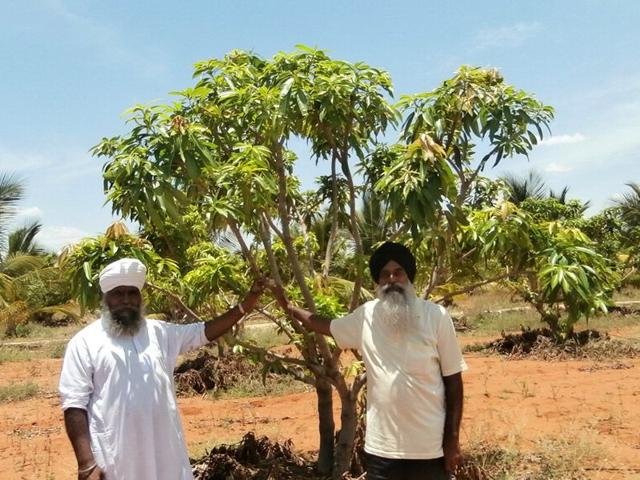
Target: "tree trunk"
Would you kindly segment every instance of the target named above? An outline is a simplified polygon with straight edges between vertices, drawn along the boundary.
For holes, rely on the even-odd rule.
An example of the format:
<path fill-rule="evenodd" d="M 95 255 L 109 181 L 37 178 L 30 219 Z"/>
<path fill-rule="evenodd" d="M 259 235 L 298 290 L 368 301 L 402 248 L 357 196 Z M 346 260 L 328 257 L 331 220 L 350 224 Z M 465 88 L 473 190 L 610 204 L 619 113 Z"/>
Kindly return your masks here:
<path fill-rule="evenodd" d="M 333 415 L 333 406 L 332 387 L 328 379 L 322 377 L 318 377 L 315 385 L 317 396 L 317 407 L 319 419 L 320 446 L 319 450 L 317 468 L 320 473 L 324 475 L 331 473 L 334 461 L 334 439 L 335 425 Z"/>
<path fill-rule="evenodd" d="M 338 229 L 338 214 L 339 212 L 337 202 L 336 162 L 337 160 L 335 154 L 332 158 L 332 196 L 330 208 L 331 216 L 331 221 L 330 232 L 326 247 L 325 256 L 323 267 L 322 279 L 326 286 L 326 284 L 329 274 L 333 251 L 333 247 Z"/>
<path fill-rule="evenodd" d="M 335 449 L 335 459 L 332 480 L 339 480 L 345 472 L 349 471 L 353 451 L 354 441 L 356 433 L 357 423 L 356 398 L 352 398 L 353 396 L 347 393 L 346 395 L 341 395 L 341 428 L 338 434 L 337 443 Z"/>
<path fill-rule="evenodd" d="M 360 293 L 363 283 L 363 279 L 365 267 L 363 263 L 363 258 L 364 254 L 362 241 L 357 221 L 356 195 L 356 190 L 348 162 L 348 146 L 343 151 L 340 159 L 343 173 L 347 181 L 349 192 L 349 207 L 350 229 L 354 240 L 356 261 L 356 278 L 354 282 L 354 287 L 349 309 L 350 312 L 356 309 L 360 302 Z"/>

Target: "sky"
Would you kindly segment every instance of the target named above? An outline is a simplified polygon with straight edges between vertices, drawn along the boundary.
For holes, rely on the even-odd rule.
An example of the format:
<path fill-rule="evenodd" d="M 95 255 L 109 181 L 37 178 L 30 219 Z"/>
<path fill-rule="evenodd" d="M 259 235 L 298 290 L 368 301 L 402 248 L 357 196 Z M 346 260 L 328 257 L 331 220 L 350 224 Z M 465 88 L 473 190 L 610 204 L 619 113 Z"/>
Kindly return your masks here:
<path fill-rule="evenodd" d="M 539 0 L 535 2 L 457 0 L 453 2 L 439 1 L 241 1 L 186 0 L 181 2 L 101 0 L 0 0 L 0 174 L 12 174 L 25 182 L 26 194 L 14 223 L 18 226 L 32 219 L 44 224 L 37 241 L 54 251 L 85 236 L 100 234 L 114 219 L 103 192 L 101 172 L 103 160 L 90 157 L 89 149 L 103 138 L 127 132 L 123 112 L 136 103 L 171 102 L 170 92 L 193 86 L 192 69 L 194 62 L 221 57 L 232 49 L 252 50 L 267 59 L 279 51 L 292 51 L 298 43 L 325 49 L 333 58 L 368 64 L 389 71 L 396 96 L 433 90 L 463 64 L 499 68 L 508 83 L 526 91 L 556 109 L 551 135 L 528 156 L 507 159 L 491 176 L 509 173 L 524 175 L 535 168 L 555 191 L 569 185 L 569 196 L 590 202 L 593 215 L 629 189 L 624 184 L 640 180 L 640 3 L 635 0 L 581 1 Z M 326 173 L 324 166 L 300 171 L 304 186 L 311 187 L 315 176 Z"/>

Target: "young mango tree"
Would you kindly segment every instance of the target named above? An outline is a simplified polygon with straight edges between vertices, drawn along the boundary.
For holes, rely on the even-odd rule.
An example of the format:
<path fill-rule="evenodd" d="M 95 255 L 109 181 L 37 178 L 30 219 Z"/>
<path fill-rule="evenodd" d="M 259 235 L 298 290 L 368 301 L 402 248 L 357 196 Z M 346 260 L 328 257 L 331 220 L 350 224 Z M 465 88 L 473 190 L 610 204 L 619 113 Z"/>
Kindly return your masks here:
<path fill-rule="evenodd" d="M 161 257 L 157 254 L 150 243 L 143 238 L 130 234 L 122 222 L 117 222 L 108 227 L 104 235 L 83 239 L 77 244 L 64 250 L 58 258 L 58 263 L 67 276 L 71 289 L 73 297 L 77 299 L 83 312 L 87 310 L 91 311 L 99 307 L 101 296 L 99 286 L 99 272 L 110 263 L 121 258 L 136 258 L 147 266 L 149 279 L 147 283 L 156 286 L 154 282 L 163 285 L 167 285 L 175 281 L 178 273 L 177 265 L 172 260 Z"/>
<path fill-rule="evenodd" d="M 537 208 L 534 215 L 507 201 L 471 212 L 468 224 L 460 229 L 458 241 L 463 251 L 472 252 L 467 261 L 476 268 L 482 266 L 486 271 L 506 273 L 496 275 L 495 280 L 503 280 L 535 308 L 558 342 L 562 343 L 572 336 L 575 323 L 601 312 L 606 313 L 617 277 L 609 260 L 596 251 L 594 243 L 579 229 L 559 221 L 539 220 Z"/>
<path fill-rule="evenodd" d="M 455 75 L 430 92 L 402 97 L 399 107 L 404 116 L 401 143 L 381 146 L 371 153 L 363 167 L 374 192 L 388 201 L 390 216 L 399 227 L 396 236 L 409 235 L 426 273 L 419 273 L 418 282 L 424 285 L 423 296 L 427 298 L 437 292 L 453 292 L 463 283 L 472 282 L 469 289 L 496 280 L 495 275 L 482 278 L 480 269 L 472 268 L 471 278 L 468 269 L 460 267 L 460 261 L 473 258 L 478 249 L 462 251 L 456 236 L 462 226 L 468 223 L 476 192 L 484 188 L 486 181 L 481 175 L 486 169 L 517 155 L 525 156 L 541 140 L 553 117 L 553 110 L 525 92 L 507 84 L 499 71 L 462 66 Z M 503 271 L 502 275 L 510 276 L 511 272 Z"/>
<path fill-rule="evenodd" d="M 196 64 L 196 86 L 178 93 L 180 101 L 170 106 L 136 107 L 131 111 L 132 130 L 126 136 L 103 139 L 93 152 L 108 159 L 104 168 L 105 192 L 115 211 L 161 233 L 168 222 L 184 222 L 193 211 L 205 219 L 210 234 L 228 228 L 234 234 L 248 266 L 255 274 L 266 269 L 275 283 L 291 283 L 290 293 L 312 310 L 338 317 L 361 302 L 365 261 L 357 224 L 357 189 L 351 171 L 352 157 L 363 157 L 368 144 L 394 120 L 396 114 L 384 97 L 391 91 L 388 74 L 362 64 L 352 64 L 331 59 L 323 52 L 302 47 L 292 54 L 278 54 L 269 62 L 247 52 L 234 51 L 221 60 L 210 60 Z M 356 400 L 365 378 L 361 376 L 351 382 L 339 364 L 339 351 L 321 335 L 312 335 L 291 318 L 283 328 L 298 348 L 303 360 L 267 355 L 263 357 L 291 366 L 291 373 L 316 387 L 320 432 L 319 470 L 339 476 L 348 469 L 356 423 Z M 316 282 L 313 237 L 305 230 L 304 211 L 306 204 L 291 170 L 296 159 L 287 146 L 293 136 L 309 140 L 315 156 L 331 162 L 329 212 L 333 219 L 340 211 L 349 213 L 349 233 L 355 246 L 356 277 L 347 290 L 343 281 L 332 284 L 330 275 L 324 275 L 324 282 Z M 332 385 L 337 388 L 341 401 L 342 423 L 336 444 L 334 438 Z M 340 204 L 338 167 L 348 192 L 346 208 Z M 345 308 L 334 299 L 349 290 Z M 279 251 L 284 253 L 286 269 L 278 259 Z"/>

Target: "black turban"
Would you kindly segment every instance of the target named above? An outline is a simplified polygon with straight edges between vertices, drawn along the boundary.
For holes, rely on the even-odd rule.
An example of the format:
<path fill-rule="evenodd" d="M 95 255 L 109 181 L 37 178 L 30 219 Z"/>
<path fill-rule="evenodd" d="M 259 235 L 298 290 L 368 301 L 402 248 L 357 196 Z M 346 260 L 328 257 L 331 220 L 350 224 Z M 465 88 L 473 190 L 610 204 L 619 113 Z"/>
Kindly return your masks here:
<path fill-rule="evenodd" d="M 372 255 L 369 262 L 370 271 L 373 279 L 377 284 L 382 270 L 387 263 L 392 260 L 398 263 L 405 271 L 410 281 L 413 283 L 416 272 L 416 262 L 415 258 L 409 249 L 405 246 L 401 244 L 392 242 L 384 242 Z"/>

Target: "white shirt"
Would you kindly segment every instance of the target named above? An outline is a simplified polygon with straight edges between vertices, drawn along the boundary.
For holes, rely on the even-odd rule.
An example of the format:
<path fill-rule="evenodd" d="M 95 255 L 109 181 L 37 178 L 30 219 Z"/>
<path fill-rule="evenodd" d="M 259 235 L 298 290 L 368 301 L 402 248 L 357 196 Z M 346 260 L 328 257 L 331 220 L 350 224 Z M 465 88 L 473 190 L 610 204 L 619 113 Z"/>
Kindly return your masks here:
<path fill-rule="evenodd" d="M 451 318 L 442 306 L 417 298 L 415 306 L 415 314 L 405 333 L 399 334 L 382 321 L 376 307 L 378 299 L 366 303 L 345 317 L 331 321 L 330 327 L 331 333 L 340 347 L 358 349 L 362 354 L 367 371 L 367 424 L 365 442 L 365 452 L 386 458 L 421 459 L 439 458 L 443 456 L 442 444 L 446 409 L 445 405 L 443 376 L 449 376 L 467 369 L 455 336 L 455 331 Z"/>
<path fill-rule="evenodd" d="M 133 336 L 110 337 L 101 320 L 97 320 L 76 334 L 70 341 L 66 349 L 59 386 L 63 411 L 69 408 L 86 409 L 88 416 L 92 449 L 97 463 L 105 471 L 107 480 L 189 480 L 193 479 L 176 401 L 173 379 L 173 373 L 178 355 L 208 343 L 202 323 L 179 325 L 147 319 L 138 333 Z"/>

